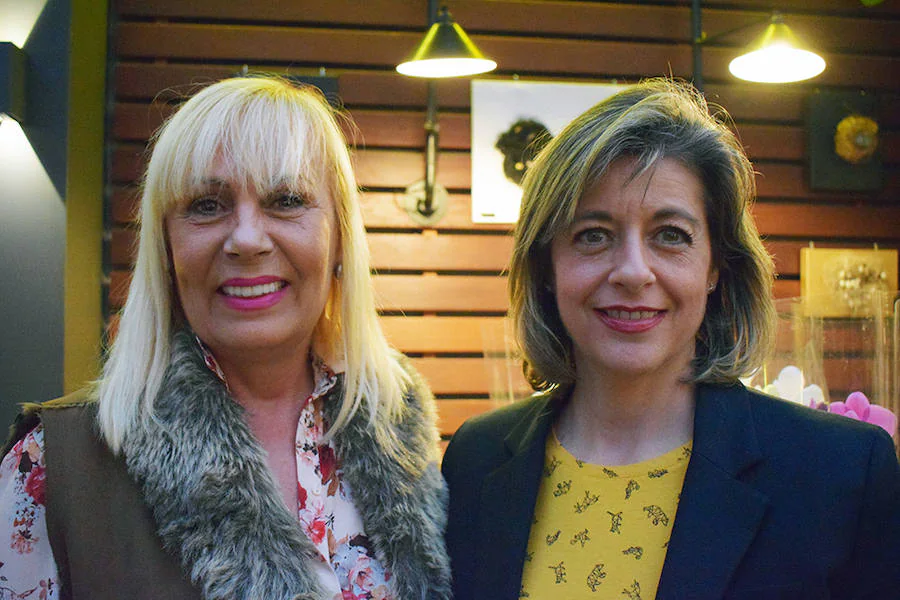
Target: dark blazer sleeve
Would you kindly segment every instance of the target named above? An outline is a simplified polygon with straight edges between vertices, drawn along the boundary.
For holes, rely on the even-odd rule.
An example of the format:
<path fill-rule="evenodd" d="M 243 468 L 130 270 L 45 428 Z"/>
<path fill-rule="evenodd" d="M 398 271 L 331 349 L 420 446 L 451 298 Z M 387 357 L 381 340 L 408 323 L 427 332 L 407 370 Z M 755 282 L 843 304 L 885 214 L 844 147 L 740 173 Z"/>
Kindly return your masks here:
<path fill-rule="evenodd" d="M 900 597 L 900 470 L 891 437 L 875 426 L 758 394 L 737 385 L 729 387 L 700 385 L 698 390 L 693 453 L 687 472 L 656 600 L 718 600 L 727 599 L 856 600 Z"/>
<path fill-rule="evenodd" d="M 880 430 L 873 433 L 869 463 L 865 478 L 855 547 L 841 579 L 835 582 L 834 588 L 841 591 L 835 597 L 861 599 L 900 598 L 900 469 L 891 438 Z"/>

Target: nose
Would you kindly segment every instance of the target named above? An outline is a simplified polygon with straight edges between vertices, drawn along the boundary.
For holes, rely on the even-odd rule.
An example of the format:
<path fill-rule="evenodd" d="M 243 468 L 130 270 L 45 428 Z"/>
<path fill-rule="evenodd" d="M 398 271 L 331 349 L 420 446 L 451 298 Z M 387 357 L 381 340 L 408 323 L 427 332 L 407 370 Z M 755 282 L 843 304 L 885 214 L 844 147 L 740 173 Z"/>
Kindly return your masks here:
<path fill-rule="evenodd" d="M 636 291 L 656 281 L 656 276 L 648 260 L 648 251 L 639 235 L 631 235 L 626 237 L 617 248 L 613 256 L 614 263 L 609 275 L 609 282 L 614 285 L 623 287 L 630 291 Z"/>
<path fill-rule="evenodd" d="M 255 198 L 246 200 L 240 200 L 236 203 L 232 219 L 232 227 L 225 241 L 224 248 L 226 254 L 236 257 L 250 257 L 270 253 L 273 249 L 273 244 L 266 227 L 266 217 Z"/>

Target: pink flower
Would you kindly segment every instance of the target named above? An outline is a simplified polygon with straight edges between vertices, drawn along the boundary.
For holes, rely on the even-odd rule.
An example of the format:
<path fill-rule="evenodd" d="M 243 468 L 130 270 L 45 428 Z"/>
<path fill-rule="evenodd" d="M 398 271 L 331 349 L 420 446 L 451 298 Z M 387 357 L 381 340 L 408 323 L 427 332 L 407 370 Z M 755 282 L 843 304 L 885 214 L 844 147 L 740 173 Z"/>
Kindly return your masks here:
<path fill-rule="evenodd" d="M 897 431 L 897 416 L 891 411 L 881 406 L 871 405 L 867 397 L 861 392 L 857 391 L 850 394 L 845 402 L 833 402 L 828 407 L 828 412 L 841 415 L 880 426 L 893 437 Z"/>

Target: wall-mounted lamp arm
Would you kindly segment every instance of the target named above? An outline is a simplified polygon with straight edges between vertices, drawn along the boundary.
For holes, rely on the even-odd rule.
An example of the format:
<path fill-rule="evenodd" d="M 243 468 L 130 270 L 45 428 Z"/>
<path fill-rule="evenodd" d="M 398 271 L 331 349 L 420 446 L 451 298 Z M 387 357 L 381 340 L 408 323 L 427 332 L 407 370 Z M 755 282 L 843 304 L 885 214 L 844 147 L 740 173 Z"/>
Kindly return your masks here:
<path fill-rule="evenodd" d="M 748 81 L 771 83 L 786 83 L 806 80 L 821 73 L 827 67 L 824 59 L 813 51 L 804 47 L 785 23 L 780 12 L 774 11 L 765 17 L 750 20 L 738 27 L 727 30 L 710 37 L 703 32 L 701 18 L 701 0 L 692 0 L 691 7 L 693 64 L 694 85 L 698 90 L 703 91 L 702 45 L 765 21 L 769 23 L 762 35 L 743 53 L 730 62 L 729 70 L 735 77 Z"/>
<path fill-rule="evenodd" d="M 429 81 L 427 87 L 427 99 L 426 116 L 424 128 L 426 133 L 425 142 L 425 183 L 424 196 L 418 203 L 418 211 L 427 218 L 435 213 L 434 202 L 434 191 L 436 180 L 436 168 L 439 134 L 439 127 L 437 115 L 436 89 L 434 81 Z"/>
<path fill-rule="evenodd" d="M 692 0 L 691 8 L 692 62 L 693 83 L 698 90 L 703 91 L 704 83 L 703 74 L 702 45 L 718 40 L 737 32 L 770 20 L 774 15 L 778 15 L 777 10 L 772 14 L 753 19 L 744 24 L 719 33 L 709 37 L 703 29 L 701 11 L 701 0 Z"/>

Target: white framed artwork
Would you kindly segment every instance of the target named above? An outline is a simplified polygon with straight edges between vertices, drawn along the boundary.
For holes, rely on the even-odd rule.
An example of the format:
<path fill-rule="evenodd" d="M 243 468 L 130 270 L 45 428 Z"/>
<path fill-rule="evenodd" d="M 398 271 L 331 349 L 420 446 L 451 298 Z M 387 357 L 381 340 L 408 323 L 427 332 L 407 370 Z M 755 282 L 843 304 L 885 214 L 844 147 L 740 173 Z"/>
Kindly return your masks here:
<path fill-rule="evenodd" d="M 559 82 L 474 80 L 471 84 L 472 190 L 472 223 L 513 223 L 517 220 L 521 199 L 520 181 L 535 150 L 543 146 L 550 137 L 559 133 L 567 123 L 592 106 L 626 87 L 627 85 Z"/>

